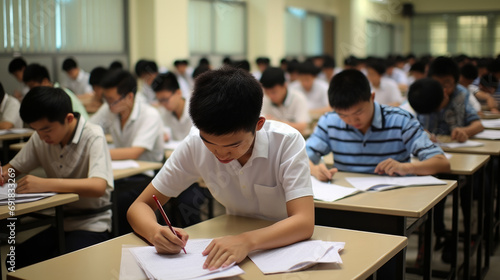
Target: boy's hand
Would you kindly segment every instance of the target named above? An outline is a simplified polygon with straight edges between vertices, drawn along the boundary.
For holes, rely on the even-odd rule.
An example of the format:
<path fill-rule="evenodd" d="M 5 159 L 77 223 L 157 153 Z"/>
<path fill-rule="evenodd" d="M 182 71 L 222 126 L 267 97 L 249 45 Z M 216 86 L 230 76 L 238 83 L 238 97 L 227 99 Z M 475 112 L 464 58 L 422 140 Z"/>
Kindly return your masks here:
<path fill-rule="evenodd" d="M 240 235 L 234 236 L 227 236 L 219 238 L 213 239 L 212 241 L 202 253 L 207 258 L 203 266 L 204 269 L 214 270 L 222 267 L 226 267 L 234 263 L 238 263 L 245 259 L 250 251 L 250 244 L 246 241 L 244 237 Z"/>
<path fill-rule="evenodd" d="M 392 176 L 399 175 L 403 176 L 408 174 L 412 174 L 412 172 L 411 163 L 402 163 L 395 160 L 391 158 L 390 158 L 383 161 L 378 164 L 374 171 L 374 173 L 381 174 L 379 175 L 386 174 Z"/>
<path fill-rule="evenodd" d="M 159 254 L 176 254 L 180 252 L 186 245 L 189 235 L 182 229 L 173 227 L 179 237 L 175 236 L 169 228 L 168 226 L 161 226 L 154 235 L 152 242 L 156 249 Z"/>
<path fill-rule="evenodd" d="M 311 168 L 311 174 L 316 178 L 319 180 L 324 182 L 329 181 L 333 178 L 333 175 L 339 170 L 336 168 L 328 169 L 324 163 L 321 163 Z"/>
<path fill-rule="evenodd" d="M 451 137 L 453 140 L 457 140 L 459 142 L 464 142 L 468 140 L 468 136 L 464 128 L 456 127 L 458 128 L 453 129 L 452 134 L 451 132 Z"/>
<path fill-rule="evenodd" d="M 23 193 L 37 193 L 46 192 L 46 184 L 44 184 L 45 178 L 41 178 L 36 176 L 31 175 L 27 175 L 19 180 L 18 180 L 16 189 L 16 193 L 22 194 Z"/>

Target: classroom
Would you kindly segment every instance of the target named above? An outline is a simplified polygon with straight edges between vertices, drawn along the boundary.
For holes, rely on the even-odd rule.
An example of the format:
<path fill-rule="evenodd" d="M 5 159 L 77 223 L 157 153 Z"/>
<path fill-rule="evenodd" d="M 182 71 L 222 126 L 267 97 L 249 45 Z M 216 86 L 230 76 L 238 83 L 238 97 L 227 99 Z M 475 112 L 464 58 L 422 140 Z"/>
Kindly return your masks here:
<path fill-rule="evenodd" d="M 490 0 L 109 0 L 1 0 L 0 7 L 0 137 L 0 279 L 446 279 L 500 279 L 500 79 L 500 4 Z"/>

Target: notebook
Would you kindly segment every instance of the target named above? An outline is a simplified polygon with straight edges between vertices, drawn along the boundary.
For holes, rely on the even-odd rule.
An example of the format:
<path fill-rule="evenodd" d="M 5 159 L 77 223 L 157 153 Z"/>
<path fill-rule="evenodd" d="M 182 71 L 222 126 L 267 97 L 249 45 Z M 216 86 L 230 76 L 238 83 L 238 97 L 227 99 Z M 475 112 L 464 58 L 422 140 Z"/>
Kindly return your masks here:
<path fill-rule="evenodd" d="M 15 193 L 16 184 L 6 184 L 0 187 L 0 206 L 9 204 L 9 195 L 10 197 L 11 204 L 13 203 L 17 204 L 20 203 L 24 203 L 36 201 L 41 199 L 55 195 L 57 193 L 37 193 L 19 194 Z"/>
<path fill-rule="evenodd" d="M 112 163 L 112 169 L 115 170 L 125 169 L 134 168 L 139 168 L 139 164 L 134 160 L 113 160 Z"/>
<path fill-rule="evenodd" d="M 393 176 L 374 176 L 372 177 L 345 177 L 346 181 L 350 183 L 353 187 L 361 191 L 380 191 L 395 188 L 411 186 L 441 185 L 447 184 L 446 182 L 438 179 L 432 176 L 403 176 L 399 177 Z"/>
<path fill-rule="evenodd" d="M 346 187 L 330 183 L 331 182 L 324 182 L 320 181 L 313 176 L 311 176 L 312 187 L 314 196 L 314 199 L 319 200 L 332 202 L 360 192 L 358 189 L 350 187 Z"/>

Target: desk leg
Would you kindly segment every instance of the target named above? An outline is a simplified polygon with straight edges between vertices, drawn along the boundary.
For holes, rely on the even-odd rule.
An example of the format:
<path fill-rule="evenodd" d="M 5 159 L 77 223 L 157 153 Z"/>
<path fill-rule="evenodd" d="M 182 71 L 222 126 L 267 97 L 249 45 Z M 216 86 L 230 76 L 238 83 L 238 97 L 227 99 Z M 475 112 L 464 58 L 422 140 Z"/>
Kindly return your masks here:
<path fill-rule="evenodd" d="M 471 253 L 471 243 L 472 239 L 471 234 L 471 226 L 472 228 L 471 219 L 472 210 L 473 194 L 473 187 L 474 181 L 472 176 L 470 176 L 467 184 L 465 184 L 464 192 L 462 195 L 462 203 L 464 218 L 464 268 L 463 275 L 464 279 L 471 279 L 470 263 Z"/>
<path fill-rule="evenodd" d="M 500 170 L 500 157 L 496 156 L 492 159 L 493 164 L 491 173 L 492 175 L 492 193 L 494 193 L 493 191 L 496 191 L 496 206 L 494 210 L 494 218 L 492 219 L 491 230 L 490 228 L 491 234 L 491 255 L 493 255 L 500 240 L 500 184 L 498 174 Z M 492 212 L 493 210 L 493 204 L 492 206 Z M 494 195 L 491 196 L 494 197 Z"/>
<path fill-rule="evenodd" d="M 452 250 L 453 254 L 451 262 L 451 273 L 453 278 L 458 278 L 458 253 L 459 231 L 459 214 L 460 188 L 458 187 L 454 189 L 452 196 L 453 200 L 452 213 L 452 230 L 451 235 L 452 233 L 451 240 L 453 246 Z"/>
<path fill-rule="evenodd" d="M 434 224 L 433 219 L 434 214 L 433 213 L 433 209 L 430 209 L 426 215 L 427 215 L 427 219 L 425 223 L 424 244 L 424 261 L 423 278 L 426 279 L 432 279 L 432 255 L 433 225 Z"/>
<path fill-rule="evenodd" d="M 61 206 L 57 206 L 55 207 L 56 215 L 56 226 L 58 235 L 59 251 L 60 255 L 64 254 L 66 252 L 65 243 L 64 221 L 63 207 Z"/>

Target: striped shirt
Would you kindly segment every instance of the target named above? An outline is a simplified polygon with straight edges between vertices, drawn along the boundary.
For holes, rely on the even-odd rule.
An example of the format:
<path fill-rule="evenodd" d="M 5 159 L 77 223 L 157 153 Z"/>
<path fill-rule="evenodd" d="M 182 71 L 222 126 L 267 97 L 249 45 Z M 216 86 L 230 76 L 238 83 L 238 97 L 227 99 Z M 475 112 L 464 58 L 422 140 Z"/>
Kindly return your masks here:
<path fill-rule="evenodd" d="M 333 165 L 341 171 L 372 173 L 379 163 L 389 158 L 402 162 L 409 162 L 412 153 L 422 161 L 443 153 L 440 147 L 432 143 L 415 117 L 401 108 L 381 105 L 374 101 L 374 114 L 371 126 L 364 135 L 357 129 L 346 124 L 335 112 L 327 113 L 321 117 L 316 128 L 306 143 L 306 150 L 311 161 L 317 164 L 323 155 L 333 152 L 335 164 Z"/>

